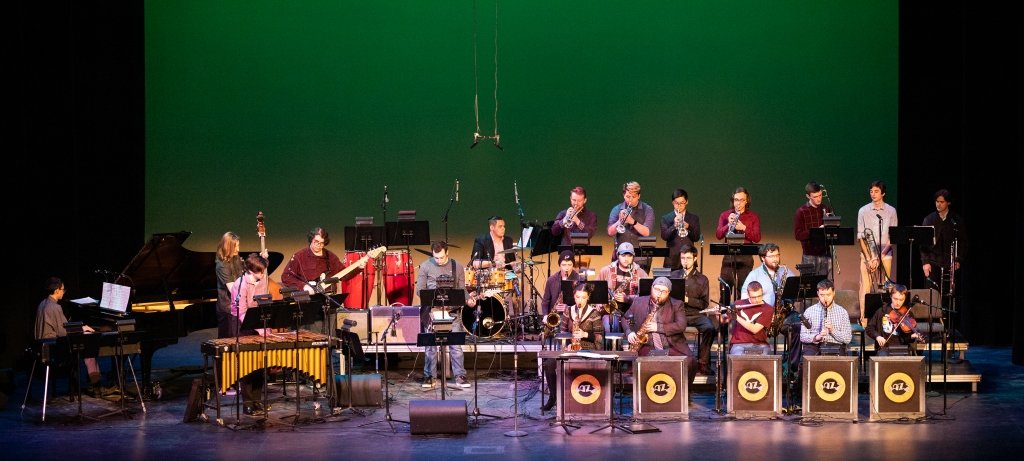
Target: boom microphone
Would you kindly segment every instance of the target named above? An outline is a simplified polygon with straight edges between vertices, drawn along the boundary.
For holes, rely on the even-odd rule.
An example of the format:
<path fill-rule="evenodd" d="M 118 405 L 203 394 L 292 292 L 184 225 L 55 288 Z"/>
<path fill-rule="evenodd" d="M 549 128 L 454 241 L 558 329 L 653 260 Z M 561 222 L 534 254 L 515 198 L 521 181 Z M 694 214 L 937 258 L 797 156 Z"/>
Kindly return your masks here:
<path fill-rule="evenodd" d="M 514 181 L 514 189 L 515 201 L 518 206 L 520 204 L 518 192 L 517 181 Z"/>
<path fill-rule="evenodd" d="M 459 181 L 457 178 L 455 181 L 455 202 L 459 202 Z"/>
<path fill-rule="evenodd" d="M 389 203 L 388 190 L 388 186 L 386 185 L 384 185 L 384 203 Z"/>

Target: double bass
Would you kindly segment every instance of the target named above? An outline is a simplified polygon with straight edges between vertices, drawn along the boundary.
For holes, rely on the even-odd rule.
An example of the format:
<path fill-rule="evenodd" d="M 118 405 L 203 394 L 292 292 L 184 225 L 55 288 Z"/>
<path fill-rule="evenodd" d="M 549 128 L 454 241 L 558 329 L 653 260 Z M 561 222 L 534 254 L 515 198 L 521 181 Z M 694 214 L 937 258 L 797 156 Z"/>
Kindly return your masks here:
<path fill-rule="evenodd" d="M 265 220 L 263 212 L 259 210 L 257 217 L 257 231 L 260 241 L 260 254 L 266 254 L 267 252 L 265 240 L 266 240 L 266 233 Z M 281 284 L 269 277 L 269 269 L 267 276 L 269 291 L 273 300 L 283 300 L 284 296 L 281 292 Z"/>

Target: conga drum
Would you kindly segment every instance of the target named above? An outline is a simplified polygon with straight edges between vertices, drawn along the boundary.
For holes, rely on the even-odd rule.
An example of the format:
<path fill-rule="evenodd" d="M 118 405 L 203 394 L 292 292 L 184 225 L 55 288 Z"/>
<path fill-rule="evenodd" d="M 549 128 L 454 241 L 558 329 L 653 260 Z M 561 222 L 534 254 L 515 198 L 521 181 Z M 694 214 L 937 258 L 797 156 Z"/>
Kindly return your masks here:
<path fill-rule="evenodd" d="M 376 267 L 374 265 L 374 259 L 370 258 L 363 270 L 356 270 L 353 276 L 340 282 L 342 292 L 348 294 L 344 302 L 345 307 L 350 308 L 368 308 L 368 304 L 370 296 L 374 288 Z M 348 250 L 345 256 L 346 264 L 354 264 L 367 255 L 367 252 L 361 251 L 354 251 Z M 364 280 L 366 280 L 365 288 L 366 292 L 364 294 Z"/>
<path fill-rule="evenodd" d="M 408 250 L 398 250 L 385 252 L 385 264 L 384 268 L 386 296 L 389 304 L 411 305 L 413 296 L 414 283 L 415 277 L 414 268 Z"/>

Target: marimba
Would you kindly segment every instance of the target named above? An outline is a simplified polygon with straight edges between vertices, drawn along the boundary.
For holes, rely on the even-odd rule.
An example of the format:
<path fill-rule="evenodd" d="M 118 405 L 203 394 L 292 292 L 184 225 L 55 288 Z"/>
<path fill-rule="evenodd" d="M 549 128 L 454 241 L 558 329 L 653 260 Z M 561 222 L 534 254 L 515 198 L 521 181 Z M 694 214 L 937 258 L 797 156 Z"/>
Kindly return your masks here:
<path fill-rule="evenodd" d="M 266 367 L 279 367 L 295 369 L 303 372 L 321 384 L 328 384 L 328 336 L 305 330 L 299 330 L 297 336 L 295 332 L 272 333 L 265 336 L 259 335 L 212 339 L 204 342 L 201 347 L 205 363 L 212 358 L 215 364 L 215 385 L 221 394 L 226 392 L 229 386 L 248 374 Z M 264 361 L 264 342 L 266 353 L 266 361 Z"/>

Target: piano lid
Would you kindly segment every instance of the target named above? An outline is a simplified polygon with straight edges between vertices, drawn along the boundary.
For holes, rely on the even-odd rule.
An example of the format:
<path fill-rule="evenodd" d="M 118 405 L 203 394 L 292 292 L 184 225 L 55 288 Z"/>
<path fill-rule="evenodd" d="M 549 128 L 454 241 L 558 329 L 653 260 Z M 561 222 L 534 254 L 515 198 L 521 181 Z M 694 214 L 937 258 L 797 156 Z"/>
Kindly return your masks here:
<path fill-rule="evenodd" d="M 132 302 L 136 303 L 190 299 L 209 299 L 216 298 L 217 279 L 215 269 L 215 252 L 196 252 L 183 247 L 182 243 L 192 234 L 189 230 L 169 233 L 154 233 L 151 237 L 126 266 L 117 282 L 133 286 Z M 283 254 L 278 252 L 270 252 L 268 273 L 272 273 L 284 260 Z M 243 258 L 250 252 L 240 252 Z"/>

